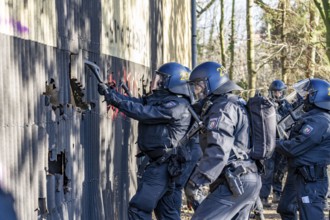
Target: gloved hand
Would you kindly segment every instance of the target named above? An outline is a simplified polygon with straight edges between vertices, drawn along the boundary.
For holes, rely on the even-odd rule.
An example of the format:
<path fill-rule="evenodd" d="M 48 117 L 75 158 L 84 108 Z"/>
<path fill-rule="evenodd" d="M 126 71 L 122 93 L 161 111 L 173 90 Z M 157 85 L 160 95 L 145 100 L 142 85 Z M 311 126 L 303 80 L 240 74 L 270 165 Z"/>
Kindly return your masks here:
<path fill-rule="evenodd" d="M 115 106 L 117 108 L 122 100 L 116 95 L 116 91 L 110 87 L 103 83 L 99 83 L 98 86 L 98 91 L 100 95 L 104 95 L 105 97 L 105 101 L 107 102 L 108 106 L 109 104 Z"/>
<path fill-rule="evenodd" d="M 105 101 L 107 102 L 108 106 L 109 104 L 118 108 L 122 100 L 116 95 L 116 91 L 112 89 L 111 89 L 107 91 L 109 92 L 104 95 L 105 97 Z"/>
<path fill-rule="evenodd" d="M 192 207 L 195 211 L 197 208 L 207 196 L 205 192 L 204 191 L 202 186 L 198 186 L 190 180 L 189 180 L 185 188 L 185 193 L 187 201 L 188 207 Z"/>
<path fill-rule="evenodd" d="M 98 92 L 100 95 L 104 95 L 110 92 L 108 91 L 112 89 L 111 88 L 107 86 L 107 85 L 103 83 L 99 83 L 98 86 Z"/>

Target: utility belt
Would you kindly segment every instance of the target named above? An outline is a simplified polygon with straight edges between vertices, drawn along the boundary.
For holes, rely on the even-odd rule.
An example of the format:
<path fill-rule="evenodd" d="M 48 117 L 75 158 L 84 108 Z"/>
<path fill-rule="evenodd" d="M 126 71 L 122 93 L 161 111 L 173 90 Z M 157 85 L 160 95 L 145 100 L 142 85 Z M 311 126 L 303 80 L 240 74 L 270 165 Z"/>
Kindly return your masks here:
<path fill-rule="evenodd" d="M 150 163 L 156 162 L 157 164 L 168 163 L 168 171 L 170 175 L 170 176 L 175 177 L 179 176 L 184 171 L 186 164 L 187 161 L 191 160 L 191 155 L 189 150 L 188 152 L 186 147 L 177 147 L 173 148 L 165 148 L 142 152 L 150 158 Z"/>
<path fill-rule="evenodd" d="M 166 153 L 166 149 L 165 148 L 163 149 L 158 149 L 149 151 L 145 151 L 144 154 L 146 154 L 150 159 L 154 161 L 156 160 L 162 156 Z"/>
<path fill-rule="evenodd" d="M 172 154 L 176 154 L 176 149 L 174 148 L 163 148 L 161 149 L 157 149 L 143 152 L 142 154 L 147 155 L 150 159 L 152 162 L 157 161 L 159 163 L 167 162 L 166 161 Z M 138 155 L 137 156 L 138 158 Z"/>
<path fill-rule="evenodd" d="M 140 161 L 139 165 L 138 166 L 138 170 L 137 175 L 138 179 L 141 179 L 146 167 L 151 163 L 154 162 L 160 163 L 164 162 L 169 158 L 165 159 L 164 157 L 171 149 L 157 149 L 155 150 L 143 152 L 139 152 L 136 156 Z M 163 162 L 160 162 L 161 161 Z"/>
<path fill-rule="evenodd" d="M 219 185 L 223 184 L 227 184 L 230 190 L 233 194 L 234 197 L 239 196 L 243 194 L 244 192 L 244 188 L 241 180 L 240 177 L 248 173 L 257 173 L 258 169 L 254 161 L 248 160 L 246 161 L 236 161 L 226 166 L 225 166 L 224 170 L 215 182 L 211 184 L 210 189 L 212 193 Z"/>
<path fill-rule="evenodd" d="M 318 164 L 314 165 L 309 165 L 303 166 L 296 168 L 295 173 L 302 176 L 303 177 L 305 182 L 315 182 L 318 180 L 324 179 L 327 178 L 327 165 L 323 165 Z"/>

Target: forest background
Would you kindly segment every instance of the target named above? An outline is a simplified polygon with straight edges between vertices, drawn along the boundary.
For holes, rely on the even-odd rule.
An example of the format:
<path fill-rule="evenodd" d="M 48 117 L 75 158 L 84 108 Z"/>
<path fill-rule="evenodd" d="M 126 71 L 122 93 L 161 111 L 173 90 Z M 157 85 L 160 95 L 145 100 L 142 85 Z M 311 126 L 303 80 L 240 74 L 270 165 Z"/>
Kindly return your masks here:
<path fill-rule="evenodd" d="M 276 79 L 284 80 L 290 90 L 295 82 L 307 78 L 321 78 L 330 81 L 330 2 L 326 0 L 240 0 L 197 0 L 197 51 L 198 63 L 211 60 L 219 62 L 228 69 L 229 77 L 244 88 L 246 97 L 254 95 L 256 89 L 266 93 L 271 82 Z"/>

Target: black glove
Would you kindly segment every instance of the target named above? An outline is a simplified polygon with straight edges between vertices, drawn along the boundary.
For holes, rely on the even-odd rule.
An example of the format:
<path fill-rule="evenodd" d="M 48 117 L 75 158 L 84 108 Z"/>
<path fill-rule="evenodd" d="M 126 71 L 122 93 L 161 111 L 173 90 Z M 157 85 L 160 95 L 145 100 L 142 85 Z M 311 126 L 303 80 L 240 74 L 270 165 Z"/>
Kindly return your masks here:
<path fill-rule="evenodd" d="M 192 207 L 195 211 L 197 208 L 207 196 L 202 187 L 203 186 L 199 186 L 199 187 L 190 180 L 189 180 L 185 188 L 185 193 L 187 201 L 188 207 Z"/>
<path fill-rule="evenodd" d="M 103 83 L 99 83 L 98 86 L 98 92 L 100 95 L 104 95 L 108 93 L 110 93 L 108 92 L 112 89 L 111 88 L 107 86 L 107 85 Z"/>
<path fill-rule="evenodd" d="M 108 89 L 110 90 L 106 90 L 109 92 L 104 95 L 105 97 L 105 101 L 107 102 L 108 106 L 109 104 L 118 108 L 122 100 L 116 95 L 116 91 L 112 89 Z"/>
<path fill-rule="evenodd" d="M 116 91 L 110 86 L 110 87 L 103 83 L 99 83 L 98 86 L 98 91 L 100 95 L 104 95 L 105 97 L 105 101 L 107 102 L 108 106 L 109 104 L 115 106 L 117 108 L 122 100 L 116 95 Z"/>

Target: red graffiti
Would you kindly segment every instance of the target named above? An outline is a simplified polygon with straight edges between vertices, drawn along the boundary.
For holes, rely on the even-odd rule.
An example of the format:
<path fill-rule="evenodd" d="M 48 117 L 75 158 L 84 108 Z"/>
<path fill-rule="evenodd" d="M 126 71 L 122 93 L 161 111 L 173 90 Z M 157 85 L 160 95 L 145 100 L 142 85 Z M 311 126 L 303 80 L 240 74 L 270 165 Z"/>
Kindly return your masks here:
<path fill-rule="evenodd" d="M 137 94 L 140 98 L 143 94 L 139 94 L 139 91 L 143 93 L 144 89 L 144 88 L 139 89 L 139 81 L 134 77 L 142 75 L 140 81 L 143 82 L 143 74 L 136 73 L 138 72 L 132 73 L 130 70 L 129 73 L 125 67 L 126 66 L 122 66 L 122 69 L 117 71 L 115 76 L 114 72 L 110 71 L 110 68 L 108 68 L 107 79 L 108 84 L 112 86 L 117 91 L 121 94 L 128 96 L 122 88 L 121 86 L 119 89 L 116 79 L 120 79 L 119 80 L 120 83 L 124 83 L 128 88 L 129 89 L 131 94 L 135 97 Z M 107 111 L 109 115 L 113 120 L 117 119 L 119 115 L 125 119 L 127 116 L 116 108 L 112 106 L 107 106 Z M 107 66 L 110 66 L 109 62 Z"/>

